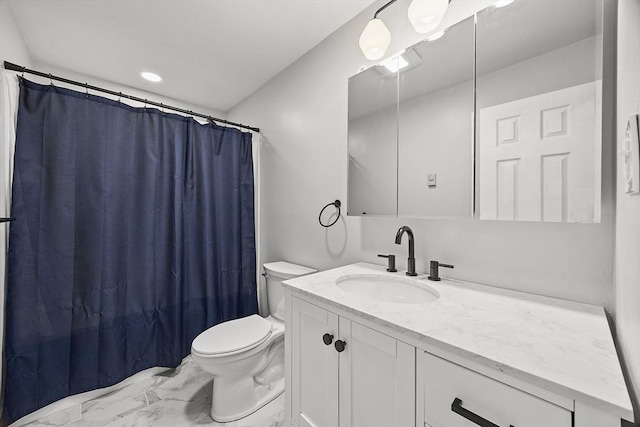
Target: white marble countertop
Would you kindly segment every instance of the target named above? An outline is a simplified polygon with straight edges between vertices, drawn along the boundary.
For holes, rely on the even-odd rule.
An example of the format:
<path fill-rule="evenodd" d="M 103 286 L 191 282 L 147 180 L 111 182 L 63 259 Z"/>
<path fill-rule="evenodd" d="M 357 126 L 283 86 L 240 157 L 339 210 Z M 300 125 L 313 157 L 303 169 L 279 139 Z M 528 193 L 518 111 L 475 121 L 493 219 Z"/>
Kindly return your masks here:
<path fill-rule="evenodd" d="M 399 304 L 376 302 L 347 293 L 335 285 L 335 280 L 342 276 L 356 274 L 374 274 L 406 277 L 404 272 L 388 273 L 383 266 L 365 263 L 357 263 L 285 281 L 284 285 L 300 293 L 399 332 L 432 346 L 436 346 L 501 372 L 569 398 L 591 404 L 621 418 L 633 420 L 633 410 L 604 310 L 599 307 L 470 283 L 444 279 L 440 282 L 427 281 L 425 274 L 415 278 L 417 282 L 430 287 L 440 295 L 436 301 L 424 304 Z"/>

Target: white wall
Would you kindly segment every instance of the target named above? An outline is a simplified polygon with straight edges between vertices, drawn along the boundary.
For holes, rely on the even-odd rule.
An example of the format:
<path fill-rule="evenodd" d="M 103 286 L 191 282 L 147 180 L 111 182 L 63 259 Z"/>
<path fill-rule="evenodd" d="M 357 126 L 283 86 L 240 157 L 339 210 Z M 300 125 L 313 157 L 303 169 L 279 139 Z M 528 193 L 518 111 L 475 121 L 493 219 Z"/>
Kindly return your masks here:
<path fill-rule="evenodd" d="M 597 41 L 594 36 L 538 56 L 532 57 L 478 77 L 477 86 L 477 104 L 478 109 L 513 101 L 571 87 L 601 79 L 601 75 L 596 68 L 593 57 L 597 52 Z"/>
<path fill-rule="evenodd" d="M 640 249 L 640 195 L 627 196 L 623 191 L 622 162 L 619 157 L 618 161 L 616 217 L 616 251 L 615 326 L 617 331 L 618 349 L 622 356 L 627 373 L 628 385 L 635 401 L 636 425 L 640 427 Z M 640 0 L 620 0 L 618 7 L 618 63 L 617 136 L 618 150 L 622 150 L 622 143 L 628 118 L 632 114 L 640 114 Z"/>
<path fill-rule="evenodd" d="M 26 66 L 31 65 L 31 58 L 24 40 L 6 0 L 0 0 L 0 60 L 15 63 Z"/>
<path fill-rule="evenodd" d="M 118 92 L 122 92 L 126 94 L 174 106 L 180 108 L 197 112 L 223 119 L 227 119 L 225 113 L 205 107 L 189 103 L 128 86 L 124 86 L 117 83 L 69 70 L 60 68 L 33 60 L 32 67 L 35 70 L 55 75 L 80 82 Z M 49 79 L 28 74 L 24 74 L 26 79 L 37 82 L 41 84 L 50 84 Z M 69 85 L 58 81 L 54 81 L 54 85 L 61 87 L 65 87 L 77 91 L 84 91 L 82 87 L 73 85 Z M 129 100 L 125 98 L 121 98 L 121 102 L 138 107 L 143 107 L 144 103 Z M 96 95 L 112 99 L 118 99 L 118 97 L 99 92 L 95 92 L 90 90 L 90 94 Z M 205 122 L 205 120 L 195 117 L 198 121 Z M 149 106 L 149 108 L 161 109 L 159 107 Z M 168 109 L 167 113 L 172 113 Z"/>
<path fill-rule="evenodd" d="M 427 271 L 428 261 L 434 259 L 456 265 L 449 276 L 540 294 L 611 307 L 613 264 L 613 204 L 610 178 L 605 181 L 605 200 L 603 204 L 602 224 L 552 224 L 457 220 L 434 220 L 343 217 L 333 228 L 325 229 L 318 224 L 318 213 L 325 204 L 337 198 L 345 201 L 347 184 L 347 79 L 366 63 L 357 45 L 360 33 L 377 8 L 385 2 L 380 1 L 338 30 L 228 113 L 231 119 L 246 121 L 262 128 L 264 139 L 261 180 L 263 190 L 261 243 L 264 261 L 285 260 L 324 269 L 362 260 L 383 264 L 377 253 L 397 253 L 399 267 L 406 268 L 406 242 L 400 247 L 393 243 L 396 230 L 405 223 L 415 231 L 417 267 L 419 271 Z M 407 1 L 400 1 L 381 14 L 392 34 L 391 54 L 418 41 L 419 37 L 410 27 L 406 17 Z M 491 2 L 474 2 L 453 0 L 444 25 L 451 25 Z M 612 175 L 612 165 L 607 165 L 603 173 Z"/>

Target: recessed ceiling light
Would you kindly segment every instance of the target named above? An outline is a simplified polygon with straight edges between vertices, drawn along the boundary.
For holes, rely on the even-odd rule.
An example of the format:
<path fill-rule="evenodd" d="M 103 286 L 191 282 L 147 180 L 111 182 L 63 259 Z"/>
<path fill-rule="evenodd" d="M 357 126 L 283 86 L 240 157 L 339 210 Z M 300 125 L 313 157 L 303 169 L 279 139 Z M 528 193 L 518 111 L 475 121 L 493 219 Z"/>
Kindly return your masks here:
<path fill-rule="evenodd" d="M 152 82 L 158 82 L 162 81 L 162 78 L 157 74 L 150 72 L 145 71 L 140 73 L 140 75 L 145 79 Z"/>
<path fill-rule="evenodd" d="M 508 5 L 514 2 L 516 0 L 499 0 L 494 3 L 494 7 L 503 7 Z"/>

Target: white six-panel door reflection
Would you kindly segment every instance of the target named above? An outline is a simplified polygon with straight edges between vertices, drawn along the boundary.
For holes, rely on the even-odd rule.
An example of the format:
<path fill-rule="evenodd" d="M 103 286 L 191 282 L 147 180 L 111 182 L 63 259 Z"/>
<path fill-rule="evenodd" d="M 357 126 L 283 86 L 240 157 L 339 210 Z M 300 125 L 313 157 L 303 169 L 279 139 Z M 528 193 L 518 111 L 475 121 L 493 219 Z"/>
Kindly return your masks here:
<path fill-rule="evenodd" d="M 595 81 L 481 109 L 479 113 L 478 145 L 479 153 L 479 219 L 557 222 L 599 222 L 600 204 L 601 150 L 599 143 L 601 131 L 600 113 L 601 97 L 601 81 Z"/>

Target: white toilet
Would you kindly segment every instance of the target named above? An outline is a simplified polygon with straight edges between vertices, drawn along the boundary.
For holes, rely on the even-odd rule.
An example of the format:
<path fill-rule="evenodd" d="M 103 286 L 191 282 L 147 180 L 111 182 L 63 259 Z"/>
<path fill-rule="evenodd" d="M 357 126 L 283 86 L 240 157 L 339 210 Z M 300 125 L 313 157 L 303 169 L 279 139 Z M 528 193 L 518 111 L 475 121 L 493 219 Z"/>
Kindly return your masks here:
<path fill-rule="evenodd" d="M 214 375 L 211 415 L 216 422 L 227 422 L 237 420 L 254 412 L 284 392 L 284 293 L 281 281 L 316 272 L 317 270 L 282 261 L 264 264 L 264 275 L 266 279 L 268 306 L 270 315 L 265 319 L 258 315 L 253 315 L 225 322 L 214 326 L 199 334 L 193 341 L 191 350 L 192 358 L 206 371 Z"/>

